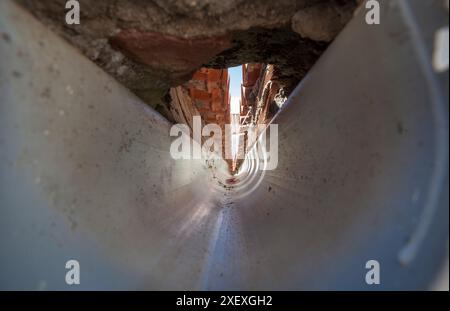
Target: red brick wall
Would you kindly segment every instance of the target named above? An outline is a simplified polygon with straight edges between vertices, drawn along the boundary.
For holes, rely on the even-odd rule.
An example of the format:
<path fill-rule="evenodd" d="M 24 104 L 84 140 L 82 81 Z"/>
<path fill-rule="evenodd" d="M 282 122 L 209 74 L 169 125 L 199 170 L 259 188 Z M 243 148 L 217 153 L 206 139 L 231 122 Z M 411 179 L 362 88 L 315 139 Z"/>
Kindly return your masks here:
<path fill-rule="evenodd" d="M 242 103 L 241 115 L 245 116 L 249 108 L 253 106 L 253 118 L 256 124 L 264 124 L 270 121 L 273 116 L 269 111 L 269 107 L 272 103 L 276 94 L 279 91 L 280 87 L 276 80 L 277 80 L 274 76 L 274 69 L 273 65 L 253 64 L 244 64 L 243 67 Z"/>
<path fill-rule="evenodd" d="M 223 136 L 222 147 L 222 156 L 225 156 L 225 149 L 227 146 L 231 147 L 230 142 L 225 142 L 225 125 L 230 123 L 229 77 L 227 69 L 218 69 L 202 68 L 194 73 L 191 80 L 183 85 L 176 88 L 171 88 L 171 95 L 172 99 L 171 110 L 177 122 L 188 124 L 192 128 L 192 116 L 196 115 L 200 115 L 205 125 L 211 123 L 218 124 L 222 129 Z M 273 103 L 274 97 L 279 89 L 278 84 L 274 78 L 273 66 L 253 63 L 243 65 L 243 81 L 241 89 L 241 116 L 245 117 L 251 107 L 250 117 L 246 120 L 258 124 L 264 124 L 268 122 L 272 116 L 268 108 Z M 233 164 L 231 160 L 227 160 L 231 172 L 243 161 L 238 160 Z M 240 145 L 240 153 L 245 153 L 244 147 L 246 138 L 244 136 L 244 145 Z"/>
<path fill-rule="evenodd" d="M 229 86 L 228 73 L 227 69 L 216 69 L 202 68 L 195 73 L 190 81 L 185 85 L 189 90 L 190 96 L 195 106 L 206 123 L 215 123 L 222 125 L 229 122 Z"/>
<path fill-rule="evenodd" d="M 200 115 L 205 124 L 212 123 L 217 124 L 221 127 L 223 136 L 222 147 L 222 155 L 225 156 L 225 124 L 230 124 L 230 119 L 229 78 L 227 69 L 218 69 L 202 68 L 194 73 L 191 80 L 182 86 L 171 89 L 171 94 L 172 100 L 171 107 L 176 113 L 176 121 L 182 123 L 188 124 L 192 128 L 192 115 Z"/>
<path fill-rule="evenodd" d="M 262 66 L 264 65 L 256 63 L 251 63 L 242 65 L 243 77 L 243 81 L 241 89 L 241 115 L 245 116 L 247 114 L 249 107 L 249 101 L 248 101 L 250 94 L 252 91 L 261 74 Z"/>

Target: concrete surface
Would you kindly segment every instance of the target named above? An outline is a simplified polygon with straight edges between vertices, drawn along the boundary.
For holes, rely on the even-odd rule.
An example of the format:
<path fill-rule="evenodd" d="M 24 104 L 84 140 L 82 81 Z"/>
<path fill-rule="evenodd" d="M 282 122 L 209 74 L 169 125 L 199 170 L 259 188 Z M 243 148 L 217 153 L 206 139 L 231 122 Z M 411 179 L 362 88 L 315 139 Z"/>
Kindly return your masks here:
<path fill-rule="evenodd" d="M 392 1 L 383 24 L 377 27 L 366 26 L 362 14 L 355 18 L 338 37 L 294 92 L 273 122 L 279 124 L 279 165 L 275 171 L 266 171 L 256 189 L 243 197 L 245 176 L 233 187 L 222 187 L 213 176 L 227 176 L 224 162 L 210 165 L 201 161 L 174 161 L 169 156 L 169 123 L 104 72 L 10 1 L 0 1 L 0 251 L 0 289 L 330 289 L 427 289 L 433 283 L 448 255 L 448 72 L 437 76 L 430 66 L 433 27 L 419 27 L 434 12 L 413 9 L 404 1 Z M 65 285 L 65 261 L 76 258 L 81 264 L 81 285 Z M 369 286 L 364 281 L 366 261 L 377 259 L 381 265 L 381 285 Z"/>

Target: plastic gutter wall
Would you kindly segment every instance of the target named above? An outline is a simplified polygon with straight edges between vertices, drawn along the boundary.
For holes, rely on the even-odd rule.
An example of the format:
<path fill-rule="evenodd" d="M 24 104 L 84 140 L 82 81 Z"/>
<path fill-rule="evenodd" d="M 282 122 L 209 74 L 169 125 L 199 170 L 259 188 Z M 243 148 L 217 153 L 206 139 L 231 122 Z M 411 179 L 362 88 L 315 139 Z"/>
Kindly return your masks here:
<path fill-rule="evenodd" d="M 170 155 L 169 123 L 74 49 L 10 1 L 0 1 L 0 10 L 0 107 L 0 289 L 368 289 L 430 289 L 448 257 L 448 71 L 442 74 L 433 73 L 431 60 L 434 33 L 439 25 L 435 16 L 443 9 L 415 1 L 391 1 L 384 7 L 382 25 L 368 26 L 362 13 L 356 16 L 333 43 L 294 92 L 273 122 L 279 125 L 279 157 L 277 170 L 266 171 L 254 191 L 243 196 L 243 190 L 221 188 L 211 173 L 225 171 L 223 161 L 212 170 L 201 160 L 173 160 Z M 70 259 L 79 260 L 81 267 L 81 284 L 74 287 L 65 284 L 65 262 Z M 373 258 L 381 263 L 381 285 L 370 286 L 365 283 L 365 263 Z"/>

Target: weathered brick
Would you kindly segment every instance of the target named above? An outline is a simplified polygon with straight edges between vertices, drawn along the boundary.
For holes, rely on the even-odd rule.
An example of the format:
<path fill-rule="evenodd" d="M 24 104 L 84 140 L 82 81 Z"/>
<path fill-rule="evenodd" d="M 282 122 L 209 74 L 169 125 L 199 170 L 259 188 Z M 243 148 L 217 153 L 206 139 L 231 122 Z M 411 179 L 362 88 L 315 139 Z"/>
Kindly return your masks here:
<path fill-rule="evenodd" d="M 220 101 L 212 101 L 211 104 L 211 110 L 214 112 L 223 112 L 224 110 L 222 104 L 222 102 Z"/>
<path fill-rule="evenodd" d="M 216 102 L 220 104 L 222 106 L 223 99 L 222 94 L 222 90 L 218 88 L 216 88 L 212 90 L 211 95 L 211 100 L 212 102 Z"/>
<path fill-rule="evenodd" d="M 223 114 L 216 114 L 216 120 L 219 125 L 222 124 L 224 124 L 226 119 L 225 115 Z"/>
<path fill-rule="evenodd" d="M 207 73 L 203 72 L 200 70 L 198 71 L 196 71 L 193 76 L 192 75 L 191 81 L 194 80 L 203 81 L 207 80 L 208 76 Z"/>
<path fill-rule="evenodd" d="M 201 90 L 194 88 L 193 87 L 190 91 L 191 97 L 193 100 L 198 100 L 209 101 L 211 100 L 211 96 L 209 92 Z"/>
<path fill-rule="evenodd" d="M 216 82 L 220 81 L 222 73 L 222 70 L 209 70 L 208 73 L 208 80 L 211 81 Z"/>

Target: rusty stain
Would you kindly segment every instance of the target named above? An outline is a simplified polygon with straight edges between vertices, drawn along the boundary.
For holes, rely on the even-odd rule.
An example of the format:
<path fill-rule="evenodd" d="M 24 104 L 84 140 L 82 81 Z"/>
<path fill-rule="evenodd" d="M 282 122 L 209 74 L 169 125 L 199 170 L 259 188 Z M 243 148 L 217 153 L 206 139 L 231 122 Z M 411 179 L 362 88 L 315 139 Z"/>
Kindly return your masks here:
<path fill-rule="evenodd" d="M 169 68 L 176 71 L 194 71 L 213 57 L 223 51 L 227 49 L 231 48 L 231 38 L 227 35 L 213 37 L 193 39 L 186 39 L 174 36 L 153 32 L 141 32 L 137 30 L 130 29 L 128 30 L 123 30 L 114 37 L 110 39 L 110 43 L 114 48 L 118 49 L 131 58 L 139 62 L 153 67 L 162 69 Z"/>

